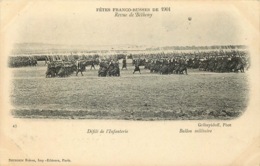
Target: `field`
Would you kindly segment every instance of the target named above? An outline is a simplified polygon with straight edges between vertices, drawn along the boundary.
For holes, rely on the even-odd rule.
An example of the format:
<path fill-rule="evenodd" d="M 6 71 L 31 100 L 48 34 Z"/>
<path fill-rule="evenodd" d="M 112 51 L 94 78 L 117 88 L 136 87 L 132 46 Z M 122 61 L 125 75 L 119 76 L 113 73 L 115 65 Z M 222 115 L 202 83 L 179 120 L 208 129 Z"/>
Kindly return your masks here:
<path fill-rule="evenodd" d="M 10 96 L 13 107 L 12 113 L 14 117 L 21 118 L 38 118 L 69 119 L 114 119 L 137 120 L 177 120 L 214 119 L 233 119 L 241 115 L 246 109 L 248 98 L 248 84 L 247 73 L 215 73 L 196 70 L 188 70 L 188 75 L 160 75 L 155 73 L 151 73 L 147 70 L 141 69 L 142 74 L 136 73 L 132 75 L 133 67 L 128 64 L 128 70 L 121 70 L 121 77 L 109 77 L 101 78 L 97 76 L 97 70 L 89 70 L 89 66 L 83 76 L 77 76 L 73 75 L 65 78 L 45 78 L 46 66 L 33 67 L 15 68 L 11 69 L 13 74 L 12 81 L 12 87 Z"/>

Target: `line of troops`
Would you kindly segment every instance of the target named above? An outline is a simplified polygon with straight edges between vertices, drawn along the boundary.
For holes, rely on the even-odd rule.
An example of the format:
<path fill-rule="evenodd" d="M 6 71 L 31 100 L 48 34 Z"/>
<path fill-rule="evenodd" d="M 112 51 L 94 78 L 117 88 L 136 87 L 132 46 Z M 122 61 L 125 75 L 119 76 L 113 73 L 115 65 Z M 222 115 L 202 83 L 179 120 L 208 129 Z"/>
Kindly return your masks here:
<path fill-rule="evenodd" d="M 212 54 L 208 56 L 199 56 L 195 54 L 186 54 L 173 57 L 155 58 L 134 58 L 132 62 L 135 67 L 134 72 L 137 71 L 141 72 L 139 67 L 144 65 L 144 69 L 150 70 L 151 73 L 168 74 L 187 74 L 187 69 L 191 68 L 205 71 L 218 72 L 244 72 L 245 68 L 249 69 L 249 58 L 245 52 L 233 52 L 233 54 L 218 54 L 216 55 Z M 80 71 L 82 75 L 88 65 L 95 69 L 95 65 L 99 65 L 98 76 L 102 77 L 111 76 L 120 76 L 120 71 L 118 58 L 113 59 L 109 58 L 105 59 L 79 60 L 59 63 L 56 60 L 48 64 L 48 68 L 46 73 L 46 77 L 61 77 L 68 76 L 75 72 L 77 76 Z M 122 69 L 127 69 L 126 57 L 122 62 Z"/>
<path fill-rule="evenodd" d="M 33 57 L 27 56 L 18 56 L 14 57 L 10 57 L 8 63 L 9 67 L 13 68 L 20 67 L 32 66 L 36 66 L 37 64 L 37 59 Z"/>
<path fill-rule="evenodd" d="M 49 62 L 49 61 L 46 62 L 47 64 L 46 78 L 49 77 L 66 77 L 71 75 L 75 72 L 76 72 L 76 77 L 80 72 L 83 77 L 83 72 L 86 71 L 86 67 L 89 66 L 91 66 L 91 70 L 93 67 L 95 70 L 95 65 L 98 65 L 99 63 L 100 62 L 96 59 L 88 60 L 80 59 L 76 59 L 78 60 L 66 61 L 62 60 L 54 61 Z"/>
<path fill-rule="evenodd" d="M 241 51 L 239 52 L 213 52 L 209 53 L 195 54 L 189 54 L 191 53 L 184 54 L 184 53 L 180 56 L 175 56 L 174 58 L 165 56 L 164 58 L 146 58 L 133 60 L 133 66 L 137 63 L 143 65 L 145 69 L 149 69 L 151 73 L 152 72 L 156 72 L 162 74 L 172 74 L 170 73 L 182 74 L 185 72 L 187 75 L 187 68 L 197 69 L 205 71 L 216 72 L 244 72 L 244 69 L 248 69 L 250 66 L 250 61 L 248 56 L 246 52 Z"/>
<path fill-rule="evenodd" d="M 205 71 L 218 72 L 237 72 L 239 71 L 244 72 L 244 68 L 248 69 L 250 65 L 249 61 L 249 57 L 246 51 L 232 51 L 228 52 L 218 51 L 211 51 L 213 52 L 182 53 L 178 54 L 174 53 L 147 54 L 131 55 L 132 63 L 135 67 L 133 74 L 137 71 L 141 72 L 139 67 L 144 65 L 144 69 L 150 70 L 151 73 L 170 74 L 174 73 L 177 74 L 187 74 L 187 69 L 191 68 Z M 95 65 L 99 65 L 98 76 L 102 77 L 109 76 L 120 76 L 119 60 L 122 59 L 122 69 L 127 69 L 127 62 L 126 57 L 130 55 L 122 55 L 118 56 L 113 56 L 104 59 L 100 59 L 96 55 L 95 58 L 83 57 L 71 58 L 63 59 L 59 57 L 46 57 L 45 60 L 47 66 L 46 77 L 64 77 L 69 76 L 75 72 L 76 72 L 76 76 L 80 72 L 82 76 L 84 71 L 86 71 L 86 66 L 90 66 L 95 69 Z M 9 67 L 29 66 L 33 66 L 37 65 L 37 58 L 33 57 L 20 56 L 18 57 L 10 57 L 9 62 Z"/>
<path fill-rule="evenodd" d="M 144 69 L 148 69 L 151 73 L 170 74 L 174 73 L 175 74 L 187 74 L 187 69 L 198 69 L 202 71 L 219 72 L 244 72 L 244 68 L 248 69 L 250 65 L 249 63 L 245 58 L 237 57 L 227 58 L 229 57 L 220 57 L 212 58 L 214 57 L 210 58 L 201 59 L 197 58 L 192 58 L 188 59 L 182 58 L 160 59 L 148 59 L 133 60 L 133 65 L 137 65 L 136 64 L 138 60 L 141 65 L 139 66 L 144 66 Z"/>

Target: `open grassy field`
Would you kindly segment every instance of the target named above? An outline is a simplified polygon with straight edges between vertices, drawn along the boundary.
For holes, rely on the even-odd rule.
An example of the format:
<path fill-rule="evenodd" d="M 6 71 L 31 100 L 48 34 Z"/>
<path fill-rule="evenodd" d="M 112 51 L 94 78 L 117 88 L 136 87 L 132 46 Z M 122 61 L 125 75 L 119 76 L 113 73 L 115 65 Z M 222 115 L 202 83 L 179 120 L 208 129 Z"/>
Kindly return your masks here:
<path fill-rule="evenodd" d="M 87 69 L 83 76 L 77 76 L 73 75 L 65 78 L 45 78 L 46 67 L 42 66 L 36 67 L 15 68 L 11 69 L 13 74 L 12 87 L 10 95 L 13 108 L 12 113 L 14 117 L 25 118 L 52 118 L 83 119 L 115 119 L 138 120 L 164 120 L 193 119 L 232 119 L 241 115 L 246 108 L 248 99 L 248 86 L 246 73 L 221 73 L 203 72 L 196 70 L 188 70 L 188 75 L 160 75 L 155 73 L 151 73 L 147 70 L 141 69 L 142 74 L 136 73 L 133 76 L 133 67 L 129 65 L 129 69 L 121 71 L 121 77 L 109 77 L 101 78 L 97 76 L 97 70 L 91 70 Z"/>

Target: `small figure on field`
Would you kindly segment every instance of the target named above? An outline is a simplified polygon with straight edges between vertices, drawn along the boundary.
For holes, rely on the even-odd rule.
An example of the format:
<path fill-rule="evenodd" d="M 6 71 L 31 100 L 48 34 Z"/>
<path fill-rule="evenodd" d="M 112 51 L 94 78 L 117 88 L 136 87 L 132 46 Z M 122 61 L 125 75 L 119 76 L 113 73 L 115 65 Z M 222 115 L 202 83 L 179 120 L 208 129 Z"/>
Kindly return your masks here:
<path fill-rule="evenodd" d="M 91 71 L 93 67 L 95 71 L 95 67 L 94 60 L 92 60 L 91 67 Z"/>
<path fill-rule="evenodd" d="M 139 61 L 136 61 L 135 64 L 135 68 L 133 74 L 137 71 L 139 71 L 140 75 L 141 74 L 139 66 Z"/>
<path fill-rule="evenodd" d="M 123 68 L 127 69 L 126 59 L 124 57 L 123 62 L 122 70 Z"/>
<path fill-rule="evenodd" d="M 81 61 L 77 60 L 76 63 L 77 68 L 76 75 L 77 76 L 80 71 L 82 76 L 83 76 L 82 69 L 83 71 L 83 67 Z"/>

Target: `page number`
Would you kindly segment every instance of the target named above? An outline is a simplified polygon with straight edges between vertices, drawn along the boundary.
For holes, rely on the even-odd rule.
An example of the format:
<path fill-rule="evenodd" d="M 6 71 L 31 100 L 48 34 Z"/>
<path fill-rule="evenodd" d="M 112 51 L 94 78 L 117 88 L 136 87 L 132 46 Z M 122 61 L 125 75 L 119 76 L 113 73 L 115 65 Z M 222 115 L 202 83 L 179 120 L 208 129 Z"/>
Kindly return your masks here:
<path fill-rule="evenodd" d="M 14 123 L 13 128 L 17 128 L 17 124 L 15 124 Z"/>

